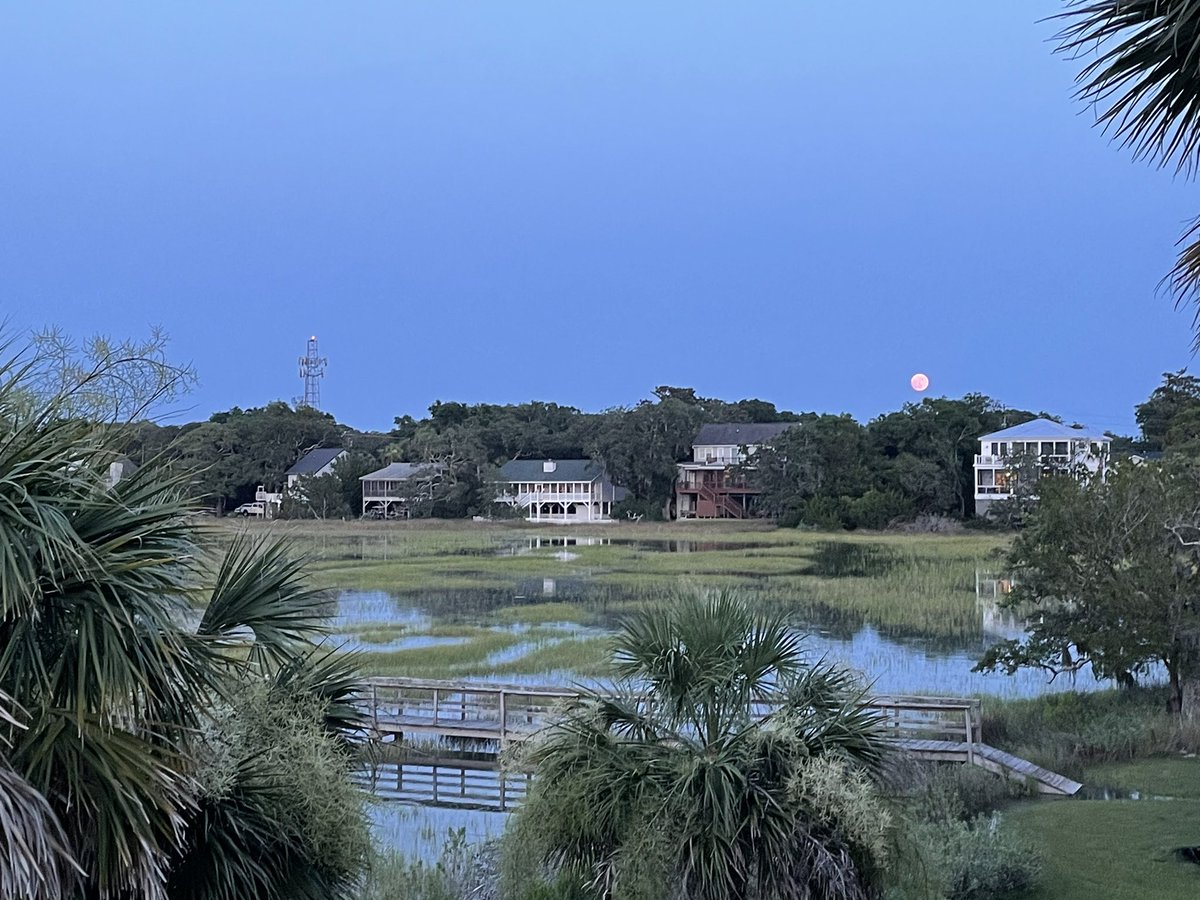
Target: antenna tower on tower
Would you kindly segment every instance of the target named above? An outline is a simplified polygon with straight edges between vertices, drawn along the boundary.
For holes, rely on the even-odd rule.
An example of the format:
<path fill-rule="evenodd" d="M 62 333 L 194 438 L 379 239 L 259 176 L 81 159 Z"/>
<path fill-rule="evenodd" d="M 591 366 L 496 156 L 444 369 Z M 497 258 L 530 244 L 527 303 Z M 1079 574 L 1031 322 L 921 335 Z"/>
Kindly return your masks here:
<path fill-rule="evenodd" d="M 299 358 L 300 376 L 304 382 L 304 393 L 303 400 L 297 405 L 320 409 L 320 380 L 324 375 L 328 359 L 318 356 L 318 345 L 317 338 L 314 334 L 308 339 L 306 355 Z"/>

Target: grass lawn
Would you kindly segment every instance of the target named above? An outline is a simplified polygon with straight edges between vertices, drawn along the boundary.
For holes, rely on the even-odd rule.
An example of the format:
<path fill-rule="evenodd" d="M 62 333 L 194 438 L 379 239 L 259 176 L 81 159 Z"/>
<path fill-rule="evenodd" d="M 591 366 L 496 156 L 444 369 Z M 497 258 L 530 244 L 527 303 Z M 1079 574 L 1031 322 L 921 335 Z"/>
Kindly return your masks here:
<path fill-rule="evenodd" d="M 1115 763 L 1092 767 L 1087 770 L 1087 779 L 1090 784 L 1127 791 L 1135 791 L 1152 796 L 1200 800 L 1200 758 L 1185 759 L 1153 758 L 1121 763 Z M 1200 835 L 1195 842 L 1200 843 Z"/>
<path fill-rule="evenodd" d="M 1037 900 L 1093 900 L 1100 898 L 1170 900 L 1200 897 L 1200 866 L 1178 861 L 1172 852 L 1179 847 L 1200 845 L 1200 761 L 1184 759 L 1154 759 L 1089 768 L 1087 782 L 1191 799 L 1161 800 L 1042 800 L 1019 803 L 1005 813 L 1006 823 L 1024 840 L 1041 851 L 1045 868 L 1039 890 L 1028 896 Z"/>

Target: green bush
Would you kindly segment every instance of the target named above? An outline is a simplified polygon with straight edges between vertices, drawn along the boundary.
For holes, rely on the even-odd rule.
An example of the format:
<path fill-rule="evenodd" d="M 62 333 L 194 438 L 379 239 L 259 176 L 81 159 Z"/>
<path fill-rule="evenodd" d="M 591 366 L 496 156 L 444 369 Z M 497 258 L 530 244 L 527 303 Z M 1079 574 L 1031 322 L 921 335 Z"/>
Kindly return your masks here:
<path fill-rule="evenodd" d="M 1008 750 L 1063 774 L 1078 774 L 1087 764 L 1120 761 L 1165 754 L 1200 751 L 1200 727 L 1183 723 L 1178 716 L 1167 711 L 1167 691 L 1162 688 L 1137 688 L 1084 693 L 1064 692 L 1025 700 L 985 704 L 982 728 L 985 742 Z"/>
<path fill-rule="evenodd" d="M 1042 864 L 1034 851 L 1002 830 L 999 816 L 980 816 L 970 821 L 926 822 L 916 824 L 911 836 L 916 846 L 920 848 L 930 884 L 947 900 L 993 900 L 1021 895 L 1035 886 Z"/>
<path fill-rule="evenodd" d="M 373 860 L 368 876 L 357 896 L 357 900 L 458 900 L 478 893 L 482 885 L 483 875 L 478 864 L 479 849 L 467 842 L 465 829 L 450 829 L 437 863 L 431 865 L 421 861 L 410 861 L 395 851 L 380 854 Z"/>
<path fill-rule="evenodd" d="M 847 513 L 847 524 L 851 527 L 878 530 L 885 528 L 895 520 L 909 516 L 914 512 L 912 502 L 897 492 L 872 489 L 867 491 L 861 496 L 849 501 Z"/>
<path fill-rule="evenodd" d="M 526 887 L 525 891 L 520 895 L 520 900 L 593 900 L 594 895 L 587 892 L 581 885 L 579 880 L 566 874 L 562 874 L 551 881 L 536 881 Z"/>
<path fill-rule="evenodd" d="M 942 823 L 957 821 L 969 821 L 980 815 L 991 813 L 1008 800 L 1029 795 L 1031 788 L 1014 781 L 1010 781 L 978 767 L 954 764 L 923 766 L 908 794 L 910 812 L 923 821 Z"/>

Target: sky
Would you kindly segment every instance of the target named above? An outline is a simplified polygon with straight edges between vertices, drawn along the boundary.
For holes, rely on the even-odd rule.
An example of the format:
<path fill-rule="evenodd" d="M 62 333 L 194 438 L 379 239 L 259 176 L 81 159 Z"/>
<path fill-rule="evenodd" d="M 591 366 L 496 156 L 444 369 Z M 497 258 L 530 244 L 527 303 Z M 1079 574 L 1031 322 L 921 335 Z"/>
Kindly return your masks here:
<path fill-rule="evenodd" d="M 0 8 L 0 317 L 10 334 L 55 324 L 76 335 L 144 336 L 157 324 L 170 334 L 170 356 L 195 365 L 201 382 L 186 402 L 185 420 L 303 394 L 296 363 L 314 333 L 329 361 L 321 407 L 357 428 L 387 429 L 396 415 L 421 415 L 434 400 L 505 403 L 539 399 L 594 410 L 637 403 L 660 385 L 691 386 L 702 396 L 765 399 L 795 411 L 849 412 L 864 421 L 916 398 L 908 378 L 927 372 L 932 396 L 982 392 L 1009 404 L 1124 433 L 1134 432 L 1133 411 L 1167 372 L 1192 364 L 1190 318 L 1157 290 L 1185 224 L 1200 211 L 1196 184 L 1135 161 L 1094 126 L 1095 113 L 1071 98 L 1078 64 L 1053 53 L 1057 2 L 795 3 L 393 0 L 384 3 L 6 4 Z"/>

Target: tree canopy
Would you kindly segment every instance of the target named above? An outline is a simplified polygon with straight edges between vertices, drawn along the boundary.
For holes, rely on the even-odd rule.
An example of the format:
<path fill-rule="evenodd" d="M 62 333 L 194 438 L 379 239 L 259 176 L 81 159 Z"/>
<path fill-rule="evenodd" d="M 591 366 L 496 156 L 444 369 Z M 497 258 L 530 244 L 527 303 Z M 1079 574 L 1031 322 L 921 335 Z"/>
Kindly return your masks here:
<path fill-rule="evenodd" d="M 1166 464 L 1118 464 L 1107 481 L 1054 477 L 1039 481 L 1039 500 L 1013 544 L 1009 560 L 1017 586 L 1002 603 L 1028 615 L 1026 636 L 994 645 L 976 668 L 1012 672 L 1021 667 L 1042 669 L 1054 678 L 1089 666 L 1098 677 L 1129 685 L 1162 669 L 1170 681 L 1173 707 L 1191 717 L 1200 717 L 1200 590 L 1197 575 L 1200 557 L 1200 471 L 1193 462 L 1183 460 Z"/>

